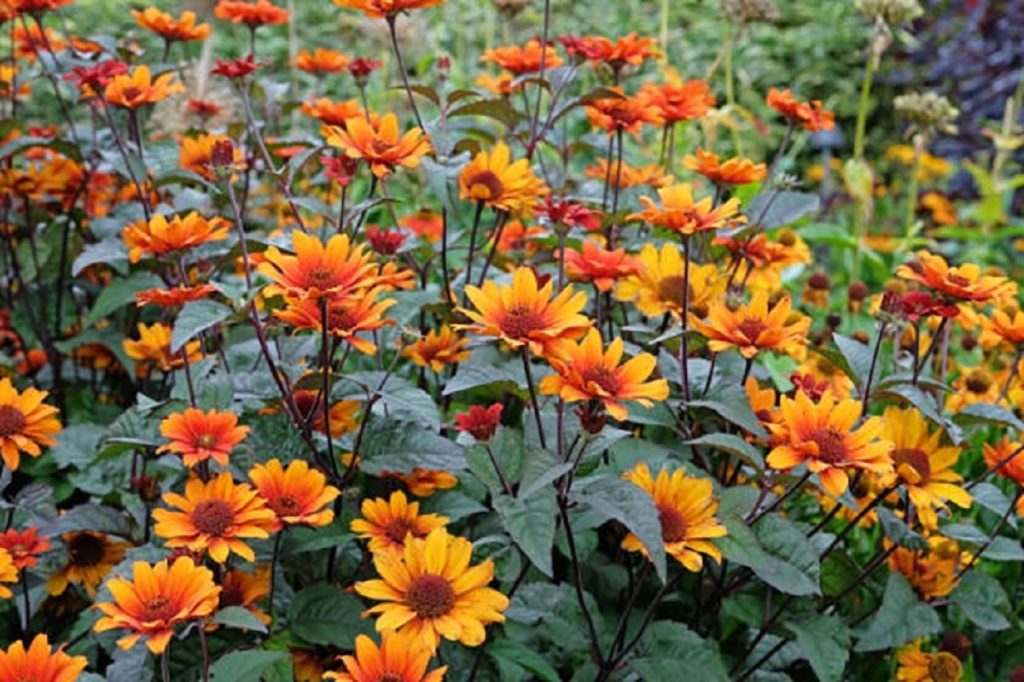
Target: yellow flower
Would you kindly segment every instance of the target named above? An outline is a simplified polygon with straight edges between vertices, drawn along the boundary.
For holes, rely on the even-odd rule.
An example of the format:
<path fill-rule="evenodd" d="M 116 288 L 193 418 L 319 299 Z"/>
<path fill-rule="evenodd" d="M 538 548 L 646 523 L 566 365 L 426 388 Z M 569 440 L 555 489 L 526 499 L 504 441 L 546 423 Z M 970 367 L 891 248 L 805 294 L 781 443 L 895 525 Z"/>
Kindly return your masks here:
<path fill-rule="evenodd" d="M 351 522 L 351 530 L 361 538 L 369 541 L 368 545 L 371 552 L 396 551 L 400 554 L 404 549 L 407 538 L 425 538 L 430 532 L 447 524 L 449 518 L 435 514 L 420 514 L 419 509 L 419 502 L 409 502 L 402 491 L 394 491 L 389 498 L 364 499 L 361 508 L 362 517 Z"/>
<path fill-rule="evenodd" d="M 511 149 L 503 142 L 499 142 L 491 152 L 481 151 L 463 169 L 459 177 L 460 199 L 481 202 L 485 205 L 525 219 L 534 217 L 537 202 L 550 191 L 531 169 L 529 160 L 525 158 L 511 162 Z"/>
<path fill-rule="evenodd" d="M 659 250 L 655 245 L 648 243 L 643 246 L 639 255 L 640 267 L 637 273 L 619 281 L 615 290 L 615 299 L 622 301 L 633 301 L 644 316 L 655 317 L 669 313 L 679 319 L 682 313 L 684 261 L 681 250 L 670 243 L 663 244 Z M 711 301 L 718 299 L 725 294 L 726 280 L 720 274 L 716 265 L 710 263 L 701 265 L 691 263 L 689 275 L 689 309 L 699 317 L 705 317 Z"/>

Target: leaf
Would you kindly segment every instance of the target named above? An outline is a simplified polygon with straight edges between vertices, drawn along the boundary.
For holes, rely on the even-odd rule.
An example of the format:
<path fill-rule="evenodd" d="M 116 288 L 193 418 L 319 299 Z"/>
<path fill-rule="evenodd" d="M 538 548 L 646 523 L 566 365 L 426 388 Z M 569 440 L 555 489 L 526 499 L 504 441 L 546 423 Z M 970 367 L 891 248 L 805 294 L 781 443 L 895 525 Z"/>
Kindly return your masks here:
<path fill-rule="evenodd" d="M 1018 540 L 1000 536 L 1001 537 L 995 537 L 981 555 L 982 557 L 991 561 L 1000 561 L 1015 562 L 1024 561 L 1024 548 L 1022 548 Z"/>
<path fill-rule="evenodd" d="M 1006 592 L 997 580 L 984 572 L 974 570 L 964 575 L 950 597 L 950 602 L 960 608 L 968 619 L 982 630 L 997 631 L 1009 628 L 1011 624 L 1006 616 L 1013 612 Z"/>
<path fill-rule="evenodd" d="M 332 585 L 318 584 L 305 588 L 296 594 L 287 609 L 287 619 L 290 631 L 297 637 L 311 644 L 324 645 L 334 645 L 340 642 L 352 642 L 357 634 L 370 634 L 373 629 L 372 621 L 361 619 L 363 606 L 359 599 Z"/>
<path fill-rule="evenodd" d="M 866 345 L 857 340 L 834 333 L 832 337 L 852 372 L 851 378 L 861 387 L 865 385 L 870 368 L 872 354 L 872 350 Z"/>
<path fill-rule="evenodd" d="M 738 436 L 725 433 L 710 433 L 682 444 L 692 446 L 707 446 L 734 455 L 753 467 L 759 472 L 764 470 L 764 460 L 761 451 L 755 446 Z"/>
<path fill-rule="evenodd" d="M 660 521 L 658 511 L 651 497 L 636 485 L 619 478 L 603 478 L 587 486 L 584 492 L 577 497 L 578 501 L 588 506 L 604 519 L 613 519 L 622 524 L 638 538 L 647 551 L 662 582 L 666 581 L 666 561 Z"/>
<path fill-rule="evenodd" d="M 820 682 L 839 682 L 842 678 L 849 657 L 850 633 L 849 628 L 837 617 L 828 615 L 817 614 L 802 617 L 800 621 L 786 623 L 786 627 L 796 636 L 796 645 L 803 657 L 807 659 Z"/>
<path fill-rule="evenodd" d="M 55 436 L 57 443 L 50 451 L 53 460 L 62 467 L 75 467 L 81 469 L 86 467 L 94 461 L 97 455 L 99 442 L 107 429 L 97 424 L 75 424 L 65 428 Z"/>
<path fill-rule="evenodd" d="M 172 353 L 176 353 L 190 340 L 201 333 L 226 319 L 232 312 L 231 308 L 212 300 L 198 300 L 187 303 L 178 314 L 174 324 L 170 348 Z"/>
<path fill-rule="evenodd" d="M 260 682 L 263 672 L 276 662 L 289 656 L 288 652 L 260 650 L 240 650 L 229 653 L 217 660 L 210 668 L 211 679 L 215 682 Z"/>
<path fill-rule="evenodd" d="M 646 653 L 632 660 L 628 665 L 646 682 L 675 682 L 688 679 L 703 682 L 725 682 L 730 678 L 719 653 L 718 643 L 711 639 L 704 639 L 679 622 L 661 621 L 652 624 L 645 636 L 642 647 Z"/>
<path fill-rule="evenodd" d="M 116 279 L 102 289 L 87 317 L 84 324 L 85 327 L 92 327 L 100 320 L 116 310 L 135 301 L 135 293 L 149 289 L 163 287 L 163 283 L 157 276 L 147 272 L 137 272 L 126 278 L 120 278 Z"/>
<path fill-rule="evenodd" d="M 387 419 L 374 418 L 367 428 L 359 455 L 364 458 L 360 466 L 365 472 L 376 475 L 384 471 L 396 473 L 410 473 L 417 468 L 456 472 L 466 469 L 467 463 L 461 446 L 446 438 L 415 424 Z"/>
<path fill-rule="evenodd" d="M 940 407 L 932 396 L 910 383 L 887 387 L 884 391 L 873 391 L 873 397 L 894 396 L 903 400 L 919 410 L 929 420 L 943 428 L 955 445 L 962 442 L 963 438 L 961 430 L 957 425 L 942 415 Z"/>
<path fill-rule="evenodd" d="M 742 428 L 755 437 L 767 439 L 768 435 L 753 412 L 745 395 L 741 399 L 738 391 L 728 403 L 724 400 L 704 400 L 692 401 L 686 404 L 687 409 L 708 409 L 718 414 L 729 422 Z"/>
<path fill-rule="evenodd" d="M 902 547 L 918 550 L 927 549 L 928 543 L 921 535 L 911 530 L 904 521 L 889 510 L 883 507 L 878 507 L 877 514 L 884 534 L 896 544 Z"/>
<path fill-rule="evenodd" d="M 454 109 L 448 114 L 449 118 L 453 118 L 461 116 L 482 116 L 494 119 L 511 128 L 515 126 L 524 116 L 513 108 L 507 99 L 489 99 L 472 102 Z"/>
<path fill-rule="evenodd" d="M 737 515 L 722 518 L 729 535 L 716 541 L 726 559 L 749 568 L 761 579 L 781 592 L 797 596 L 820 594 L 820 569 L 817 559 L 818 553 L 798 528 L 793 524 L 774 515 L 765 516 L 758 524 L 757 534 Z"/>
<path fill-rule="evenodd" d="M 495 641 L 487 646 L 487 652 L 499 665 L 504 661 L 510 662 L 519 667 L 533 674 L 534 678 L 552 682 L 560 682 L 561 677 L 556 669 L 542 656 L 531 648 L 512 640 L 503 638 Z"/>
<path fill-rule="evenodd" d="M 519 386 L 518 379 L 503 368 L 488 364 L 477 364 L 471 360 L 466 363 L 459 365 L 457 373 L 445 383 L 442 395 L 446 396 L 478 387 L 499 384 L 496 388 L 522 395 L 526 393 Z"/>
<path fill-rule="evenodd" d="M 549 577 L 553 577 L 552 550 L 555 541 L 557 507 L 554 489 L 549 489 L 543 494 L 537 494 L 524 500 L 504 495 L 495 496 L 493 503 L 501 518 L 503 526 L 517 546 L 521 548 L 534 566 Z"/>
<path fill-rule="evenodd" d="M 128 254 L 123 242 L 119 237 L 111 237 L 96 243 L 87 245 L 75 260 L 72 267 L 72 276 L 78 276 L 85 268 L 98 263 L 109 265 L 122 272 L 126 269 Z"/>
<path fill-rule="evenodd" d="M 268 630 L 262 621 L 253 613 L 244 607 L 238 606 L 231 606 L 218 611 L 213 619 L 214 622 L 228 627 L 243 630 L 248 630 L 266 634 Z"/>
<path fill-rule="evenodd" d="M 987 535 L 974 525 L 958 523 L 944 525 L 940 530 L 940 534 L 953 539 L 962 542 L 978 545 L 984 544 L 988 539 Z"/>
<path fill-rule="evenodd" d="M 1001 517 L 1006 517 L 1006 522 L 1015 530 L 1018 526 L 1016 514 L 1006 514 L 1012 503 L 999 487 L 991 483 L 984 482 L 976 485 L 971 491 L 975 503 Z"/>
<path fill-rule="evenodd" d="M 954 418 L 958 424 L 968 425 L 982 423 L 1010 427 L 1018 431 L 1024 431 L 1024 422 L 1007 409 L 999 405 L 988 403 L 974 403 L 968 405 L 958 412 Z"/>
<path fill-rule="evenodd" d="M 572 462 L 560 462 L 553 453 L 540 449 L 532 449 L 527 453 L 517 495 L 521 499 L 527 499 L 572 470 Z"/>
<path fill-rule="evenodd" d="M 818 195 L 806 193 L 770 190 L 757 195 L 750 201 L 746 211 L 753 221 L 757 221 L 765 231 L 792 224 L 804 216 L 818 212 L 820 208 L 820 199 Z"/>
<path fill-rule="evenodd" d="M 859 639 L 853 650 L 860 652 L 888 650 L 902 645 L 917 638 L 936 633 L 941 630 L 942 626 L 940 619 L 934 608 L 919 600 L 904 575 L 894 571 L 889 574 L 881 605 L 869 624 L 858 633 Z"/>
<path fill-rule="evenodd" d="M 354 372 L 345 376 L 344 380 L 358 384 L 363 390 L 363 395 L 349 395 L 345 397 L 360 399 L 368 392 L 372 394 L 379 391 L 380 399 L 375 408 L 375 413 L 388 416 L 402 421 L 415 422 L 436 431 L 440 429 L 440 418 L 436 404 L 429 394 L 400 377 L 389 376 L 386 372 Z"/>

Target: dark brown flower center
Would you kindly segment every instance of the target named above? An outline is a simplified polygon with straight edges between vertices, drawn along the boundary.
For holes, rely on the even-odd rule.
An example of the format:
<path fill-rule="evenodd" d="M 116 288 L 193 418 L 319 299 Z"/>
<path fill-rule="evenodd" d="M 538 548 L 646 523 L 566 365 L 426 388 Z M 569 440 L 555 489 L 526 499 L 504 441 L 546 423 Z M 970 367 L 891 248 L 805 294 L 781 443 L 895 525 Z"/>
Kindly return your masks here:
<path fill-rule="evenodd" d="M 379 154 L 385 154 L 391 151 L 392 145 L 387 141 L 377 139 L 372 144 L 372 149 L 374 153 Z"/>
<path fill-rule="evenodd" d="M 0 438 L 9 437 L 19 433 L 23 430 L 27 423 L 25 417 L 19 409 L 11 405 L 0 405 Z"/>
<path fill-rule="evenodd" d="M 192 512 L 191 518 L 192 522 L 199 531 L 210 535 L 219 536 L 224 534 L 227 529 L 231 527 L 234 517 L 233 507 L 223 500 L 203 500 L 196 504 Z"/>
<path fill-rule="evenodd" d="M 83 534 L 76 536 L 70 540 L 68 548 L 69 558 L 69 563 L 75 566 L 82 567 L 94 566 L 100 563 L 104 554 L 104 543 L 102 539 L 91 534 Z"/>
<path fill-rule="evenodd" d="M 829 464 L 837 464 L 845 462 L 847 458 L 847 454 L 844 435 L 833 428 L 828 427 L 814 429 L 806 439 L 812 441 L 818 445 L 819 451 L 817 458 L 822 461 Z"/>
<path fill-rule="evenodd" d="M 920 449 L 912 448 L 900 448 L 892 451 L 891 456 L 895 467 L 898 471 L 900 465 L 905 464 L 911 466 L 921 478 L 923 482 L 927 481 L 930 475 L 930 461 L 928 455 Z"/>
<path fill-rule="evenodd" d="M 334 271 L 327 267 L 323 266 L 319 266 L 309 270 L 306 275 L 306 282 L 310 287 L 325 288 L 331 286 L 335 280 L 335 275 Z"/>
<path fill-rule="evenodd" d="M 347 331 L 352 329 L 356 326 L 357 320 L 345 304 L 333 304 L 328 306 L 328 328 L 332 330 Z"/>
<path fill-rule="evenodd" d="M 968 375 L 965 382 L 967 389 L 973 393 L 982 395 L 987 393 L 991 386 L 991 380 L 987 373 L 981 370 L 975 370 Z"/>
<path fill-rule="evenodd" d="M 494 200 L 501 196 L 504 190 L 504 186 L 500 178 L 493 171 L 485 170 L 474 175 L 468 182 L 471 196 L 475 199 L 482 201 Z"/>
<path fill-rule="evenodd" d="M 541 315 L 534 308 L 522 307 L 515 307 L 507 310 L 499 326 L 504 335 L 512 339 L 524 339 L 531 333 L 544 327 L 544 321 Z"/>
<path fill-rule="evenodd" d="M 970 285 L 970 281 L 966 278 L 960 275 L 950 273 L 952 274 L 948 274 L 946 278 L 948 282 L 960 287 L 966 287 Z"/>
<path fill-rule="evenodd" d="M 420 618 L 429 619 L 437 618 L 448 613 L 454 607 L 456 596 L 449 582 L 441 576 L 429 574 L 425 574 L 414 579 L 408 589 L 406 596 L 407 603 L 417 614 Z"/>
<path fill-rule="evenodd" d="M 596 383 L 604 392 L 614 395 L 618 392 L 620 385 L 619 379 L 612 370 L 603 366 L 596 366 L 590 368 L 583 372 L 582 377 L 586 383 L 592 382 Z"/>
<path fill-rule="evenodd" d="M 661 278 L 658 284 L 658 293 L 663 300 L 682 305 L 683 295 L 684 289 L 683 285 L 684 279 L 680 276 L 670 276 Z"/>
<path fill-rule="evenodd" d="M 406 537 L 409 532 L 414 532 L 414 528 L 412 522 L 406 518 L 397 517 L 390 520 L 384 530 L 386 536 L 393 541 L 397 543 L 403 543 Z"/>
<path fill-rule="evenodd" d="M 166 621 L 173 617 L 177 611 L 175 606 L 166 596 L 158 596 L 142 604 L 144 605 L 139 619 L 144 622 L 155 621 Z"/>
<path fill-rule="evenodd" d="M 294 516 L 299 512 L 301 507 L 299 501 L 292 496 L 285 494 L 276 497 L 268 501 L 268 505 L 275 513 L 278 517 L 289 516 Z"/>
<path fill-rule="evenodd" d="M 942 651 L 935 654 L 930 658 L 928 666 L 928 673 L 930 678 L 935 682 L 959 682 L 962 675 L 962 665 L 955 655 Z"/>
<path fill-rule="evenodd" d="M 244 605 L 245 601 L 244 594 L 241 585 L 234 582 L 226 582 L 221 585 L 221 590 L 219 600 L 219 604 L 220 608 L 224 608 L 232 606 L 239 606 Z"/>
<path fill-rule="evenodd" d="M 760 333 L 767 328 L 764 322 L 759 319 L 744 319 L 737 327 L 740 332 L 752 343 L 756 342 Z"/>
<path fill-rule="evenodd" d="M 658 511 L 659 521 L 661 525 L 663 540 L 666 542 L 679 542 L 687 538 L 687 528 L 686 519 L 680 511 L 672 506 L 665 505 L 658 507 Z"/>
<path fill-rule="evenodd" d="M 130 102 L 136 100 L 143 92 L 138 88 L 133 86 L 129 86 L 124 89 L 122 93 L 125 100 Z"/>
<path fill-rule="evenodd" d="M 377 682 L 405 682 L 406 678 L 405 678 L 404 674 L 395 672 L 382 672 L 377 678 Z"/>

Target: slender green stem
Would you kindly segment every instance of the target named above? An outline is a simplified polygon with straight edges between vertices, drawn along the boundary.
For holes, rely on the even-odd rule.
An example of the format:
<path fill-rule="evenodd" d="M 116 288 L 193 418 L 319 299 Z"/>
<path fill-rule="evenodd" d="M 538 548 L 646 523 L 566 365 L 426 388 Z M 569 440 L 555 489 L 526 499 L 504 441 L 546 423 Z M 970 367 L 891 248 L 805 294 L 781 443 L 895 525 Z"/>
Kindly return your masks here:
<path fill-rule="evenodd" d="M 396 28 L 396 23 L 397 15 L 393 14 L 389 14 L 386 19 L 389 29 L 393 50 L 395 54 L 398 68 L 408 97 L 409 102 L 417 122 L 417 124 L 421 130 L 426 131 L 416 104 L 413 92 L 411 88 L 401 53 Z"/>
<path fill-rule="evenodd" d="M 872 54 L 867 61 L 861 88 L 855 131 L 854 146 L 854 158 L 859 159 L 863 158 L 866 133 L 866 122 L 872 85 L 876 67 L 875 59 Z"/>
<path fill-rule="evenodd" d="M 273 546 L 270 569 L 270 580 L 268 600 L 268 610 L 271 621 L 271 627 L 273 628 L 275 624 L 275 616 L 274 601 L 276 590 L 276 579 L 277 565 L 279 558 L 282 541 L 286 527 L 282 527 L 280 531 L 276 535 Z"/>

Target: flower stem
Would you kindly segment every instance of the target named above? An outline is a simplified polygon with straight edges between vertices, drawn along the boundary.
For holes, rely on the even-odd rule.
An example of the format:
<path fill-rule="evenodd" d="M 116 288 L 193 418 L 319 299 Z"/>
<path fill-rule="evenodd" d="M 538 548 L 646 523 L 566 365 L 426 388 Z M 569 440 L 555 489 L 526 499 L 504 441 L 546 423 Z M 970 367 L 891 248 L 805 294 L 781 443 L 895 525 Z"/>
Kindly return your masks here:
<path fill-rule="evenodd" d="M 547 449 L 544 431 L 538 399 L 529 359 L 529 350 L 527 346 L 522 347 L 521 355 L 529 393 L 532 408 L 534 412 L 539 441 L 542 449 Z"/>
<path fill-rule="evenodd" d="M 683 395 L 686 401 L 690 401 L 688 361 L 688 324 L 690 260 L 690 247 L 691 235 L 684 235 L 682 240 L 684 254 L 683 291 L 681 324 L 682 328 L 678 360 L 679 360 Z"/>
<path fill-rule="evenodd" d="M 280 548 L 286 527 L 282 527 L 275 538 L 272 551 L 272 555 L 270 569 L 270 581 L 269 590 L 268 609 L 271 620 L 271 629 L 275 624 L 275 613 L 274 600 L 276 589 L 276 573 L 280 552 Z"/>
<path fill-rule="evenodd" d="M 414 98 L 402 57 L 396 29 L 396 23 L 397 15 L 389 13 L 386 19 L 389 29 L 393 50 L 395 54 L 398 68 L 408 97 L 409 102 L 417 122 L 420 129 L 425 132 L 425 128 Z"/>

